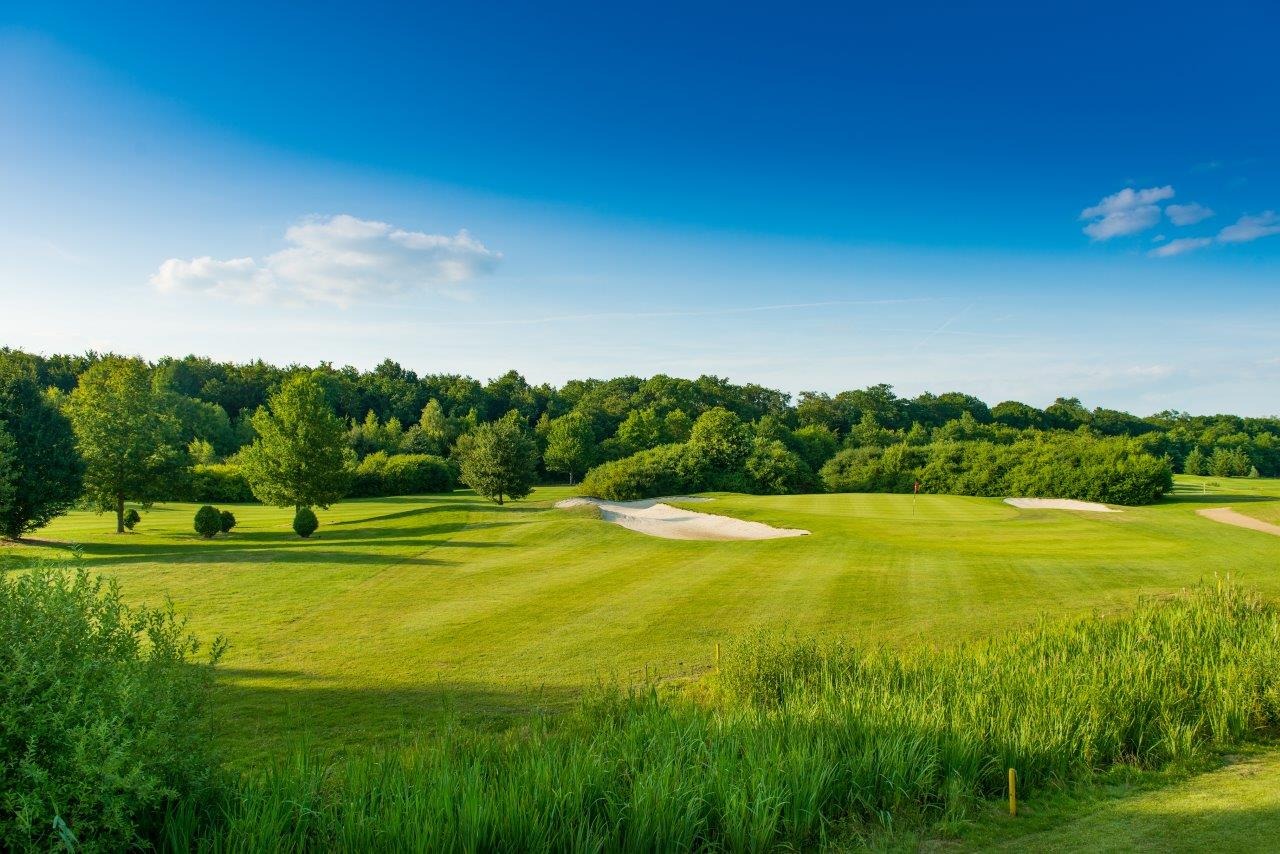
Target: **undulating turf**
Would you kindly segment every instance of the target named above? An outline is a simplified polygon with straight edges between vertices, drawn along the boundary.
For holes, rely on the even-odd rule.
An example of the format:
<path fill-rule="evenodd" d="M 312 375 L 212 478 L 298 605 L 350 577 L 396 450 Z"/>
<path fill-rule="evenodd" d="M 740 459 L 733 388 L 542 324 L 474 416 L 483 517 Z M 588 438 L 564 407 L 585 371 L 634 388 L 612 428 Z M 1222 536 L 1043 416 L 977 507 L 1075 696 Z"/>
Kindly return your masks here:
<path fill-rule="evenodd" d="M 569 489 L 539 489 L 529 500 L 498 508 L 469 494 L 348 501 L 320 513 L 322 528 L 312 540 L 300 540 L 289 531 L 290 511 L 256 506 L 234 506 L 239 525 L 230 536 L 205 542 L 190 529 L 194 505 L 160 505 L 146 512 L 135 534 L 115 535 L 110 517 L 75 512 L 39 534 L 47 541 L 80 544 L 87 565 L 118 576 L 127 595 L 153 603 L 170 594 L 200 635 L 229 637 L 220 709 L 224 742 L 240 762 L 278 752 L 303 734 L 332 750 L 386 740 L 450 714 L 494 723 L 541 706 L 559 707 L 597 679 L 690 675 L 710 666 L 715 644 L 761 626 L 789 626 L 803 634 L 840 634 L 904 644 L 944 644 L 1025 624 L 1040 614 L 1062 615 L 1130 606 L 1140 593 L 1171 591 L 1223 574 L 1270 595 L 1280 595 L 1280 539 L 1196 516 L 1194 509 L 1226 505 L 1264 518 L 1280 505 L 1280 481 L 1187 478 L 1168 502 L 1115 514 L 1015 510 L 995 499 L 903 495 L 723 496 L 696 509 L 811 530 L 810 537 L 758 542 L 686 542 L 655 539 L 549 505 Z M 67 559 L 64 547 L 5 547 L 2 560 L 18 566 L 42 556 Z"/>

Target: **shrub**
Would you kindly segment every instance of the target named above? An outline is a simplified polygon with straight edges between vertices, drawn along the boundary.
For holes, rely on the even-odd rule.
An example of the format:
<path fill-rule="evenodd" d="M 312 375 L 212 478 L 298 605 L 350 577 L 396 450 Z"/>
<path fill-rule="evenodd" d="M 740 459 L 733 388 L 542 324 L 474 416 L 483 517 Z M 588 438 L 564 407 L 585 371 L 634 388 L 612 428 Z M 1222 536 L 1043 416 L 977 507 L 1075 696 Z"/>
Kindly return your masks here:
<path fill-rule="evenodd" d="M 292 524 L 293 529 L 301 538 L 308 538 L 317 530 L 319 523 L 317 517 L 311 508 L 303 506 L 297 509 Z"/>
<path fill-rule="evenodd" d="M 237 522 L 234 515 L 231 511 L 223 510 L 220 513 L 220 532 L 224 534 L 228 533 L 236 526 Z"/>
<path fill-rule="evenodd" d="M 389 455 L 384 452 L 378 452 L 368 456 L 356 467 L 352 495 L 368 497 L 407 495 L 450 492 L 456 487 L 457 473 L 454 463 L 438 456 L 423 454 L 405 454 Z"/>
<path fill-rule="evenodd" d="M 229 463 L 201 465 L 193 466 L 190 473 L 187 500 L 204 503 L 250 503 L 255 501 L 252 491 L 239 466 Z"/>
<path fill-rule="evenodd" d="M 674 494 L 702 489 L 702 474 L 686 450 L 687 445 L 669 444 L 650 449 L 619 460 L 602 464 L 590 470 L 582 483 L 582 493 L 609 500 L 633 500 L 649 497 Z"/>
<path fill-rule="evenodd" d="M 137 509 L 131 508 L 126 511 L 124 518 L 124 525 L 127 530 L 131 531 L 141 522 L 141 517 Z"/>
<path fill-rule="evenodd" d="M 195 512 L 193 523 L 193 527 L 199 535 L 207 539 L 211 538 L 221 531 L 221 514 L 214 506 L 204 505 Z"/>
<path fill-rule="evenodd" d="M 820 472 L 825 487 L 832 492 L 910 492 L 917 480 L 925 492 L 964 495 L 999 496 L 1007 495 L 1067 498 L 1127 505 L 1147 504 L 1159 499 L 1173 484 L 1169 462 L 1146 451 L 1140 440 L 1098 437 L 1074 434 L 1041 434 L 1006 446 L 985 441 L 940 441 L 919 448 L 901 444 L 882 449 L 871 447 L 845 450 L 833 457 Z"/>
<path fill-rule="evenodd" d="M 198 797 L 209 783 L 213 766 L 208 697 L 212 684 L 212 668 L 225 644 L 216 640 L 205 664 L 192 664 L 199 646 L 172 609 L 125 605 L 115 582 L 90 577 L 84 570 L 42 567 L 28 574 L 0 576 L 0 848 L 11 850 L 61 848 L 54 830 L 55 816 L 61 819 L 85 850 L 123 850 L 141 847 L 156 836 L 167 804 Z"/>
<path fill-rule="evenodd" d="M 813 472 L 800 456 L 790 450 L 779 440 L 756 439 L 751 453 L 746 462 L 746 471 L 751 479 L 751 491 L 766 494 L 791 494 L 812 491 L 815 479 Z"/>

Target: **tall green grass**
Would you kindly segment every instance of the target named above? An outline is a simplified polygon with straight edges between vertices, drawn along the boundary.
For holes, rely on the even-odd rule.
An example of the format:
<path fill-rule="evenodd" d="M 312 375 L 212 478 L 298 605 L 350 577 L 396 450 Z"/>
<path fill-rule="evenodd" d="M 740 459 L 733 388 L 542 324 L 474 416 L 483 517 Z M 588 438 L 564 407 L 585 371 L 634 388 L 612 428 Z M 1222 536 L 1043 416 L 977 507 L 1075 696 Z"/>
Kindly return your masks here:
<path fill-rule="evenodd" d="M 310 751 L 259 775 L 233 780 L 214 804 L 183 804 L 169 817 L 167 844 L 221 850 L 330 848 L 344 850 L 760 850 L 818 845 L 833 834 L 892 825 L 922 826 L 962 817 L 980 800 L 1003 795 L 1006 768 L 1017 768 L 1024 796 L 1034 798 L 1043 787 L 1082 781 L 1121 762 L 1156 769 L 1252 738 L 1280 721 L 1280 611 L 1233 586 L 1219 585 L 1167 600 L 1146 600 L 1123 616 L 1041 625 L 1029 631 L 949 649 L 903 653 L 773 637 L 754 637 L 730 649 L 720 671 L 688 694 L 666 695 L 656 689 L 603 691 L 570 716 L 497 736 L 457 729 L 397 752 L 371 753 L 327 764 Z"/>

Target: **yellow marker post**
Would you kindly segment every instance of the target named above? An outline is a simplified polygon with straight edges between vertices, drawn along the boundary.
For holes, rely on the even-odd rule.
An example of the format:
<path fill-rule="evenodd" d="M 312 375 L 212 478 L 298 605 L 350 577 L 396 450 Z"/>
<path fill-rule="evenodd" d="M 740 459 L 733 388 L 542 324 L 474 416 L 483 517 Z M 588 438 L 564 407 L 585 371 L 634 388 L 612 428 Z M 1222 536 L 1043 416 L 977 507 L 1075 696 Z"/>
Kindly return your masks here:
<path fill-rule="evenodd" d="M 1016 770 L 1011 767 L 1008 771 L 1009 812 L 1011 816 L 1017 816 L 1016 778 Z"/>

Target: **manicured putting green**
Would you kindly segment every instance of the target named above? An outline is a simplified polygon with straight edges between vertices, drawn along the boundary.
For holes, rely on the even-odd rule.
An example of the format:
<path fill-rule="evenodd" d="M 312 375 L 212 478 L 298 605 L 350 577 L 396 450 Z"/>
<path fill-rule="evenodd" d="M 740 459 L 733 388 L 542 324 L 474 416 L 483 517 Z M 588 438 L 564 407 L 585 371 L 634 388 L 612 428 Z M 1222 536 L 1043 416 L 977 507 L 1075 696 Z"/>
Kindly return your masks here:
<path fill-rule="evenodd" d="M 82 545 L 85 565 L 117 576 L 129 597 L 156 603 L 169 594 L 203 637 L 221 632 L 231 640 L 220 707 L 226 743 L 245 760 L 280 748 L 303 734 L 334 748 L 389 739 L 448 714 L 496 722 L 541 706 L 556 708 L 601 679 L 633 680 L 698 673 L 711 663 L 715 643 L 758 627 L 789 627 L 801 633 L 842 634 L 895 644 L 953 642 L 1027 624 L 1038 616 L 1126 607 L 1141 593 L 1163 593 L 1227 574 L 1270 595 L 1280 595 L 1280 539 L 1198 517 L 1195 508 L 1229 506 L 1264 517 L 1280 505 L 1280 481 L 1186 479 L 1166 503 L 1112 514 L 1015 509 L 996 499 L 923 495 L 717 496 L 693 509 L 811 531 L 811 536 L 751 542 L 697 542 L 653 538 L 550 504 L 573 493 L 565 488 L 539 489 L 529 500 L 498 507 L 467 494 L 348 501 L 322 513 L 317 536 L 301 541 L 290 530 L 290 510 L 235 505 L 238 525 L 230 536 L 202 541 L 190 527 L 195 505 L 163 505 L 146 512 L 135 534 L 115 535 L 109 517 L 75 512 L 40 533 L 47 540 Z M 66 549 L 23 546 L 0 551 L 12 566 L 46 555 L 67 560 Z"/>

